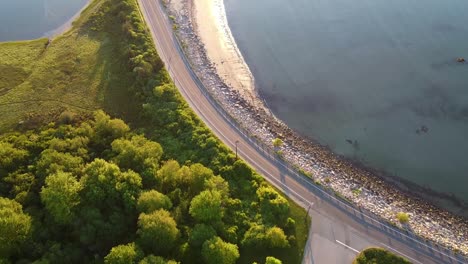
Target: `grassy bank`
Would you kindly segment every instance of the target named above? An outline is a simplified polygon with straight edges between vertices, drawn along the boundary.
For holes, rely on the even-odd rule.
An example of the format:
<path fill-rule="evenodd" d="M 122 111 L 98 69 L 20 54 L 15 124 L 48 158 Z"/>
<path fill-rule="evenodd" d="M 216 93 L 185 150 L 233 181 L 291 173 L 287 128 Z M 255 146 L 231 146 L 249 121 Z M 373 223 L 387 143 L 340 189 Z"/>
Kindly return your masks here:
<path fill-rule="evenodd" d="M 94 1 L 83 13 L 69 32 L 51 41 L 43 39 L 21 42 L 0 43 L 0 113 L 2 117 L 0 121 L 0 133 L 16 128 L 32 128 L 54 120 L 65 110 L 69 110 L 79 115 L 85 116 L 95 110 L 101 108 L 114 115 L 125 116 L 130 121 L 135 118 L 135 114 L 128 88 L 131 84 L 132 78 L 121 52 L 122 48 L 119 39 L 120 22 L 115 17 L 107 16 L 108 24 L 115 23 L 114 27 L 108 26 L 99 30 L 93 30 L 94 23 L 89 23 L 91 18 L 100 7 L 104 1 Z"/>
<path fill-rule="evenodd" d="M 21 42 L 0 43 L 0 115 L 0 133 L 4 133 L 4 145 L 19 155 L 20 163 L 11 163 L 12 168 L 0 167 L 1 195 L 20 203 L 25 211 L 40 221 L 50 219 L 47 215 L 43 204 L 37 199 L 26 199 L 28 193 L 17 196 L 18 184 L 37 198 L 40 188 L 48 174 L 48 166 L 55 167 L 54 157 L 47 166 L 36 164 L 53 149 L 72 160 L 84 160 L 73 171 L 77 179 L 84 177 L 82 169 L 92 163 L 94 158 L 102 158 L 115 163 L 109 142 L 103 145 L 100 140 L 90 143 L 96 135 L 84 126 L 83 131 L 77 130 L 74 137 L 70 137 L 70 128 L 58 127 L 59 124 L 70 124 L 75 127 L 91 119 L 95 110 L 101 109 L 113 116 L 121 118 L 134 129 L 134 133 L 143 134 L 151 140 L 159 142 L 164 150 L 162 160 L 175 160 L 183 166 L 199 163 L 211 169 L 215 175 L 221 175 L 229 184 L 229 192 L 232 198 L 226 206 L 225 227 L 215 226 L 219 236 L 229 242 L 240 246 L 240 263 L 264 262 L 266 256 L 272 255 L 281 259 L 285 263 L 300 263 L 308 232 L 308 222 L 306 212 L 296 204 L 270 191 L 267 183 L 242 162 L 236 162 L 231 151 L 217 139 L 188 106 L 168 76 L 139 15 L 136 0 L 95 0 L 86 9 L 68 32 L 52 40 L 44 39 Z M 43 256 L 57 256 L 73 248 L 85 255 L 96 254 L 101 261 L 109 248 L 128 242 L 136 236 L 134 223 L 127 226 L 132 231 L 106 243 L 106 248 L 101 248 L 89 241 L 74 240 L 75 233 L 66 238 L 58 234 L 74 229 L 75 224 L 56 230 L 51 227 L 50 236 L 40 232 L 32 244 L 37 246 L 31 253 L 29 260 L 37 259 Z M 270 248 L 266 238 L 253 236 L 249 239 L 266 242 L 263 246 L 256 248 L 249 246 L 244 237 L 248 230 L 258 225 L 270 228 L 277 226 L 285 230 L 289 246 L 282 245 L 282 249 Z M 188 215 L 187 200 L 175 211 L 171 211 L 172 216 L 180 220 L 182 239 L 189 239 L 190 231 L 197 222 Z M 193 259 L 199 252 L 185 244 L 183 240 L 179 249 L 166 256 L 181 261 Z M 11 153 L 0 150 L 0 160 L 9 161 Z M 279 210 L 280 218 L 268 217 L 270 210 Z M 183 188 L 170 196 L 178 201 L 177 192 L 185 193 Z M 14 260 L 19 260 L 22 256 L 13 251 Z M 66 248 L 58 248 L 55 243 L 63 243 Z M 276 204 L 269 204 L 268 199 L 275 200 Z M 34 179 L 38 174 L 42 174 L 40 179 Z M 142 178 L 149 176 L 140 172 Z M 49 237 L 54 237 L 55 241 L 49 241 Z M 44 167 L 38 173 L 38 166 Z M 94 130 L 104 129 L 97 126 Z"/>

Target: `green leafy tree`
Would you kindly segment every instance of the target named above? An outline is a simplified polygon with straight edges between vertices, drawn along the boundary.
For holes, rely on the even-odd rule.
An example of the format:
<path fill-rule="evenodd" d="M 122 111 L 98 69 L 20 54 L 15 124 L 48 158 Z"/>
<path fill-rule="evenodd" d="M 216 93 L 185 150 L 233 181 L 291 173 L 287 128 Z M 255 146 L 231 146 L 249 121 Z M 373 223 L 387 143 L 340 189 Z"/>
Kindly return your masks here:
<path fill-rule="evenodd" d="M 158 167 L 159 162 L 163 153 L 161 145 L 155 142 L 151 141 L 147 139 L 142 135 L 133 136 L 130 140 L 124 139 L 117 139 L 112 142 L 112 149 L 117 155 L 114 157 L 114 161 L 118 164 L 121 169 L 131 169 L 140 173 L 149 168 Z"/>
<path fill-rule="evenodd" d="M 109 253 L 104 259 L 104 263 L 107 264 L 136 264 L 142 257 L 142 253 L 139 249 L 135 244 L 136 243 L 132 243 L 125 245 L 121 245 L 113 247 Z"/>
<path fill-rule="evenodd" d="M 23 243 L 27 241 L 31 234 L 31 217 L 28 215 L 23 213 L 22 206 L 15 201 L 6 198 L 0 197 L 0 257 L 7 257 L 19 250 Z"/>
<path fill-rule="evenodd" d="M 275 224 L 279 224 L 281 225 L 285 223 L 289 214 L 289 202 L 275 190 L 271 187 L 267 186 L 262 186 L 258 188 L 256 193 L 260 203 L 262 216 L 267 223 Z"/>
<path fill-rule="evenodd" d="M 67 241 L 62 241 L 58 242 L 48 241 L 45 246 L 47 247 L 47 252 L 42 256 L 40 260 L 34 262 L 34 264 L 45 263 L 45 264 L 52 263 L 79 263 L 90 262 L 86 257 L 82 256 L 86 253 L 81 248 L 72 243 L 68 243 Z"/>
<path fill-rule="evenodd" d="M 255 223 L 245 232 L 243 240 L 241 241 L 242 245 L 249 247 L 262 248 L 266 247 L 267 246 L 266 239 L 266 234 L 267 228 L 263 225 Z"/>
<path fill-rule="evenodd" d="M 191 169 L 187 166 L 183 166 L 177 171 L 174 184 L 178 187 L 176 188 L 182 188 L 190 190 L 192 186 L 190 186 L 194 183 L 193 180 L 193 174 Z"/>
<path fill-rule="evenodd" d="M 170 199 L 165 195 L 155 190 L 149 190 L 151 191 L 146 191 L 141 193 L 139 199 L 138 197 L 137 207 L 139 212 L 143 213 L 147 213 L 147 214 L 159 209 L 164 209 L 168 210 L 172 208 L 172 203 Z"/>
<path fill-rule="evenodd" d="M 246 246 L 260 248 L 285 248 L 289 247 L 289 243 L 285 234 L 283 230 L 278 227 L 274 227 L 268 228 L 263 225 L 259 224 L 253 224 L 247 231 L 244 235 L 244 237 L 241 243 Z"/>
<path fill-rule="evenodd" d="M 165 260 L 164 258 L 159 256 L 150 255 L 148 256 L 147 256 L 138 263 L 141 264 L 176 264 L 179 263 L 173 260 Z"/>
<path fill-rule="evenodd" d="M 74 174 L 78 174 L 81 170 L 83 163 L 83 159 L 80 157 L 76 157 L 68 153 L 64 153 L 51 149 L 46 149 L 41 153 L 40 158 L 37 162 L 36 167 L 38 176 L 44 179 L 48 175 L 56 173 L 60 171 L 73 173 Z"/>
<path fill-rule="evenodd" d="M 118 166 L 101 159 L 97 159 L 85 167 L 85 174 L 82 179 L 84 196 L 88 204 L 99 205 L 99 208 L 106 209 L 120 206 L 128 212 L 133 212 L 142 187 L 142 182 L 141 178 L 138 174 L 131 171 L 125 172 L 121 172 Z"/>
<path fill-rule="evenodd" d="M 219 237 L 215 237 L 209 240 L 208 240 L 203 244 L 202 249 L 202 254 L 203 258 L 207 264 L 234 264 L 240 256 L 237 245 L 225 242 Z"/>
<path fill-rule="evenodd" d="M 121 172 L 118 166 L 101 159 L 97 159 L 87 165 L 84 171 L 84 175 L 81 179 L 82 184 L 80 218 L 78 229 L 79 229 L 80 242 L 92 248 L 107 252 L 114 244 L 123 242 L 128 238 L 128 234 L 134 232 L 134 224 L 137 217 L 136 202 L 142 187 L 141 178 L 137 173 L 131 171 L 125 172 Z"/>
<path fill-rule="evenodd" d="M 225 175 L 235 179 L 243 178 L 241 179 L 251 180 L 251 179 L 253 175 L 253 171 L 246 163 L 239 159 L 233 165 L 232 171 L 228 173 L 225 173 L 228 175 Z"/>
<path fill-rule="evenodd" d="M 282 264 L 281 260 L 275 258 L 270 256 L 269 256 L 265 258 L 267 259 L 266 260 L 265 264 Z"/>
<path fill-rule="evenodd" d="M 68 153 L 72 154 L 72 155 L 81 157 L 85 159 L 89 158 L 88 153 L 88 145 L 90 140 L 87 136 L 83 136 L 79 135 L 80 132 L 76 129 L 72 129 L 72 131 L 66 131 L 68 137 L 64 139 L 58 138 L 55 137 L 48 141 L 49 149 L 55 150 L 59 152 Z"/>
<path fill-rule="evenodd" d="M 211 190 L 215 190 L 221 193 L 221 194 L 224 200 L 225 199 L 229 197 L 229 193 L 230 191 L 228 182 L 220 176 L 214 176 L 205 181 L 205 189 Z"/>
<path fill-rule="evenodd" d="M 49 212 L 57 223 L 66 224 L 70 222 L 74 216 L 73 210 L 80 202 L 79 192 L 81 189 L 81 185 L 72 174 L 59 171 L 55 174 L 49 175 L 46 179 L 40 195 L 42 201 Z"/>
<path fill-rule="evenodd" d="M 9 174 L 2 180 L 10 185 L 10 193 L 14 198 L 18 202 L 24 205 L 26 203 L 34 200 L 34 192 L 33 188 L 36 182 L 34 175 L 31 173 L 23 173 L 19 171 L 16 171 Z"/>
<path fill-rule="evenodd" d="M 166 252 L 174 247 L 176 241 L 179 235 L 179 231 L 177 225 L 175 221 L 171 216 L 169 212 L 163 209 L 160 209 L 149 214 L 141 213 L 138 219 L 138 229 L 137 233 L 140 239 L 140 243 L 144 249 L 150 252 L 158 253 L 162 252 Z"/>
<path fill-rule="evenodd" d="M 221 220 L 224 214 L 224 209 L 222 203 L 221 194 L 217 191 L 211 191 L 207 190 L 202 192 L 198 195 L 193 198 L 190 204 L 189 212 L 191 216 L 200 222 L 204 222 L 209 223 L 219 221 Z"/>
<path fill-rule="evenodd" d="M 25 159 L 28 155 L 28 151 L 16 148 L 11 144 L 6 142 L 0 142 L 0 176 L 1 174 L 1 170 L 8 169 L 13 170 L 17 168 L 19 164 L 21 164 Z"/>
<path fill-rule="evenodd" d="M 175 188 L 177 184 L 178 176 L 180 168 L 180 166 L 178 162 L 174 160 L 170 160 L 166 162 L 165 162 L 163 166 L 158 170 L 157 175 L 158 180 L 160 183 L 160 189 L 164 192 L 162 193 L 167 193 Z"/>
<path fill-rule="evenodd" d="M 266 233 L 266 239 L 267 243 L 270 248 L 285 248 L 289 247 L 289 243 L 286 236 L 284 232 L 281 228 L 275 226 L 268 229 Z"/>
<path fill-rule="evenodd" d="M 118 138 L 122 137 L 131 130 L 126 123 L 119 119 L 112 119 L 106 114 L 100 110 L 95 113 L 94 117 L 95 121 L 94 124 L 95 138 L 96 136 L 95 143 L 97 147 L 103 149 L 107 147 L 111 142 Z"/>
<path fill-rule="evenodd" d="M 192 173 L 190 181 L 189 189 L 192 195 L 192 197 L 205 189 L 205 182 L 208 181 L 214 177 L 213 171 L 210 169 L 206 167 L 201 164 L 197 163 L 198 164 L 193 164 L 189 167 Z"/>
<path fill-rule="evenodd" d="M 216 232 L 214 228 L 208 225 L 202 224 L 197 224 L 193 229 L 190 235 L 189 239 L 190 245 L 194 246 L 195 247 L 201 247 L 204 242 L 216 236 Z"/>

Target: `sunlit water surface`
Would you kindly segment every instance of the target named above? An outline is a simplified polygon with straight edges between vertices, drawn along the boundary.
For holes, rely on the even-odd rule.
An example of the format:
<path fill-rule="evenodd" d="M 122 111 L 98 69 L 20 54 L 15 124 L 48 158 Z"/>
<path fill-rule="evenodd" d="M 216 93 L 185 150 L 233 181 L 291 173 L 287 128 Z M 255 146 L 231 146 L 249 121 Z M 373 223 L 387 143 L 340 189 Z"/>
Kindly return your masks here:
<path fill-rule="evenodd" d="M 360 161 L 369 166 L 439 192 L 452 194 L 468 202 L 468 65 L 455 62 L 458 57 L 468 58 L 468 1 L 464 0 L 326 0 L 225 0 L 229 24 L 238 45 L 254 75 L 261 94 L 275 114 L 294 129 L 328 146 L 335 152 Z"/>

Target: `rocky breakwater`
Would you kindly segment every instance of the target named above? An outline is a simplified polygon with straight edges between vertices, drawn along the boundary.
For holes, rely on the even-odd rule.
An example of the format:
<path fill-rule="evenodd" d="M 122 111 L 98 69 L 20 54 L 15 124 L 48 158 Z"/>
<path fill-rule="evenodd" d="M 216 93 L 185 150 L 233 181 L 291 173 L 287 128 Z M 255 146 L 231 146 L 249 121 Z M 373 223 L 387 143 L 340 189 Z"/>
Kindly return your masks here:
<path fill-rule="evenodd" d="M 225 78 L 220 78 L 218 66 L 210 60 L 205 44 L 197 34 L 196 27 L 200 27 L 202 23 L 220 23 L 220 20 L 209 21 L 208 17 L 205 22 L 197 21 L 193 0 L 163 0 L 169 14 L 173 19 L 177 26 L 176 34 L 196 74 L 211 94 L 234 119 L 253 136 L 268 146 L 272 146 L 272 141 L 276 138 L 281 138 L 284 143 L 281 147 L 281 158 L 303 171 L 318 184 L 331 189 L 355 205 L 371 212 L 401 228 L 410 230 L 419 236 L 449 248 L 468 257 L 468 221 L 462 218 L 440 209 L 409 193 L 404 191 L 385 181 L 369 170 L 355 164 L 334 154 L 328 149 L 315 142 L 300 135 L 288 127 L 274 116 L 264 105 L 262 100 L 254 93 L 246 93 L 227 84 Z M 395 216 L 400 212 L 406 212 L 409 216 L 409 223 L 402 225 Z M 228 25 L 220 25 L 221 29 Z M 233 43 L 225 45 L 233 47 Z"/>

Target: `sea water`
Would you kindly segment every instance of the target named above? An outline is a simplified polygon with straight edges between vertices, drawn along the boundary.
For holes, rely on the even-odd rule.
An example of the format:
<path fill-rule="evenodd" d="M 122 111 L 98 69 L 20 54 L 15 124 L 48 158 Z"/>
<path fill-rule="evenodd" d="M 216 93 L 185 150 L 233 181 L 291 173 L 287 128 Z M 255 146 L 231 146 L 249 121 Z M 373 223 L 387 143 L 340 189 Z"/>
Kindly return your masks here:
<path fill-rule="evenodd" d="M 276 115 L 292 128 L 328 147 L 333 151 L 371 167 L 441 193 L 453 195 L 462 200 L 468 201 L 468 63 L 458 63 L 457 58 L 465 57 L 468 62 L 468 1 L 464 0 L 289 0 L 225 0 L 228 21 L 236 41 L 254 75 L 259 92 Z M 442 206 L 454 206 L 443 202 Z"/>
<path fill-rule="evenodd" d="M 8 41 L 34 39 L 44 36 L 58 28 L 69 20 L 81 9 L 85 6 L 88 0 L 0 0 L 0 41 Z"/>

